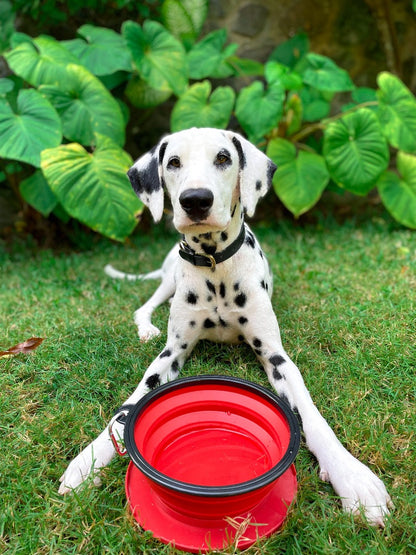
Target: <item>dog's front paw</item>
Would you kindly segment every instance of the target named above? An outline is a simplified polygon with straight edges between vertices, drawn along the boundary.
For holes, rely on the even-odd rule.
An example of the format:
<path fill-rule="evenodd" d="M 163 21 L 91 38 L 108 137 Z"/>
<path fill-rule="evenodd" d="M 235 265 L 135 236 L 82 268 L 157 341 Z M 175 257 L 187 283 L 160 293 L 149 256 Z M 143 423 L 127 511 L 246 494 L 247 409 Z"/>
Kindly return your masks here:
<path fill-rule="evenodd" d="M 156 337 L 160 335 L 160 330 L 156 327 L 151 324 L 144 326 L 142 325 L 138 326 L 138 334 L 140 341 L 145 342 L 147 342 Z"/>
<path fill-rule="evenodd" d="M 335 490 L 341 499 L 344 510 L 355 515 L 363 514 L 367 520 L 371 525 L 384 527 L 385 518 L 389 515 L 389 508 L 393 507 L 391 499 L 382 481 L 367 467 L 347 452 L 347 456 L 343 456 L 342 459 L 335 463 L 321 468 L 320 477 L 325 480 L 331 482 Z"/>
<path fill-rule="evenodd" d="M 100 485 L 101 481 L 99 475 L 99 470 L 108 464 L 115 455 L 115 451 L 112 443 L 109 438 L 107 430 L 103 430 L 105 431 L 93 442 L 84 449 L 78 456 L 73 459 L 60 479 L 59 493 L 63 495 L 77 488 L 87 480 L 91 476 L 94 485 Z"/>
<path fill-rule="evenodd" d="M 76 489 L 88 479 L 89 477 L 94 475 L 93 481 L 94 485 L 100 485 L 101 481 L 98 474 L 99 470 L 94 467 L 94 462 L 91 458 L 91 455 L 87 456 L 82 452 L 74 459 L 73 459 L 60 479 L 61 483 L 58 492 L 63 495 Z"/>
<path fill-rule="evenodd" d="M 141 309 L 137 309 L 134 314 L 134 321 L 137 326 L 139 339 L 143 342 L 146 342 L 160 335 L 160 330 L 155 326 L 151 322 L 148 313 L 144 313 Z"/>

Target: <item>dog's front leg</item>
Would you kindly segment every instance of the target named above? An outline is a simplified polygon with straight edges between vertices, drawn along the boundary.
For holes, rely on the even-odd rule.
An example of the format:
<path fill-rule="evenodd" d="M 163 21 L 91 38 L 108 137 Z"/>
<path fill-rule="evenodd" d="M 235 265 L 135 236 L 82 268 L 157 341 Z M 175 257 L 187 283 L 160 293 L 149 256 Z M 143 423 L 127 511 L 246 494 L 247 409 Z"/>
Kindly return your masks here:
<path fill-rule="evenodd" d="M 177 377 L 187 357 L 197 342 L 197 338 L 184 342 L 176 328 L 174 333 L 168 333 L 168 340 L 164 349 L 148 368 L 138 386 L 131 396 L 127 399 L 123 405 L 131 405 L 137 403 L 149 390 Z M 77 456 L 71 462 L 60 480 L 61 484 L 58 493 L 65 494 L 81 485 L 90 475 L 94 476 L 94 483 L 99 484 L 99 470 L 109 464 L 115 455 L 115 450 L 109 435 L 108 425 L 102 433 Z M 116 421 L 113 425 L 113 434 L 117 437 L 123 437 L 124 426 Z"/>
<path fill-rule="evenodd" d="M 147 302 L 136 310 L 134 314 L 134 321 L 138 329 L 138 335 L 141 341 L 146 342 L 160 334 L 160 330 L 152 324 L 151 319 L 153 313 L 155 309 L 167 300 L 174 295 L 176 288 L 175 277 L 178 255 L 178 249 L 176 245 L 170 252 L 166 258 L 160 271 L 162 275 L 162 280 L 159 286 Z"/>
<path fill-rule="evenodd" d="M 283 349 L 281 342 L 278 324 L 271 307 L 265 314 L 263 305 L 261 318 L 251 318 L 245 328 L 246 339 L 253 348 L 262 363 L 271 384 L 277 392 L 288 400 L 291 406 L 300 416 L 307 446 L 316 457 L 320 466 L 320 478 L 330 482 L 341 499 L 344 509 L 354 514 L 363 512 L 370 523 L 376 525 L 382 525 L 391 505 L 391 500 L 382 481 L 367 467 L 350 454 L 341 444 L 328 424 L 314 404 L 298 369 Z M 252 314 L 257 313 L 254 306 Z"/>

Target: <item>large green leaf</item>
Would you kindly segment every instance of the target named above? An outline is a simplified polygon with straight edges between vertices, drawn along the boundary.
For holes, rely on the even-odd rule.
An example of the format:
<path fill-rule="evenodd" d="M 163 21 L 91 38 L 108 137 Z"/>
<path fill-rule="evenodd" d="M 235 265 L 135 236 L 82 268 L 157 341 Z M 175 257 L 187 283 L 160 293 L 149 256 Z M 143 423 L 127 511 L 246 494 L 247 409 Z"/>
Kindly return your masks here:
<path fill-rule="evenodd" d="M 65 81 L 66 75 L 66 64 L 80 64 L 80 61 L 61 44 L 53 38 L 44 36 L 33 39 L 29 42 L 26 40 L 22 42 L 11 51 L 5 54 L 8 64 L 13 71 L 32 85 L 36 87 L 42 84 L 61 84 Z"/>
<path fill-rule="evenodd" d="M 232 111 L 235 99 L 235 93 L 231 87 L 219 87 L 211 93 L 211 85 L 209 81 L 202 81 L 204 82 L 193 84 L 177 102 L 172 112 L 171 119 L 171 128 L 174 132 L 191 127 L 203 127 L 226 128 L 228 124 Z"/>
<path fill-rule="evenodd" d="M 300 75 L 292 71 L 286 66 L 277 62 L 272 61 L 265 64 L 264 71 L 266 79 L 269 84 L 276 81 L 280 82 L 285 90 L 300 90 L 303 86 L 302 79 Z"/>
<path fill-rule="evenodd" d="M 61 123 L 58 115 L 47 99 L 43 98 L 41 94 L 35 90 L 29 89 L 19 91 L 16 107 L 12 108 L 5 98 L 0 99 L 0 157 L 26 162 L 36 167 L 40 167 L 40 154 L 43 149 L 56 146 L 61 143 L 62 136 Z"/>
<path fill-rule="evenodd" d="M 237 45 L 232 45 L 232 51 L 229 47 L 223 50 L 227 39 L 227 33 L 225 29 L 220 29 L 209 34 L 196 44 L 188 54 L 189 72 L 190 78 L 195 79 L 201 79 L 207 77 L 219 78 L 233 75 L 234 71 L 232 67 L 226 64 L 226 59 L 235 52 Z"/>
<path fill-rule="evenodd" d="M 284 42 L 275 48 L 269 57 L 269 61 L 276 61 L 290 68 L 294 69 L 300 60 L 304 58 L 309 49 L 309 41 L 308 36 L 304 33 L 299 33 L 290 39 Z"/>
<path fill-rule="evenodd" d="M 135 64 L 140 75 L 152 88 L 164 91 L 173 91 L 178 97 L 185 91 L 188 81 L 188 65 L 184 48 L 181 43 L 160 24 L 153 21 L 146 21 L 142 27 L 132 21 L 128 21 L 123 24 L 122 33 L 130 50 Z"/>
<path fill-rule="evenodd" d="M 302 72 L 304 82 L 309 85 L 319 90 L 337 92 L 353 90 L 354 85 L 346 71 L 338 67 L 330 58 L 314 53 L 308 53 L 305 58 L 305 65 Z"/>
<path fill-rule="evenodd" d="M 98 133 L 108 136 L 120 146 L 124 144 L 124 119 L 119 105 L 115 99 L 98 79 L 82 66 L 76 65 L 67 65 L 66 70 L 65 81 L 58 84 L 41 86 L 39 90 L 46 96 L 55 107 L 62 119 L 63 133 L 68 140 L 79 142 L 85 145 L 91 145 L 94 141 L 94 134 Z"/>
<path fill-rule="evenodd" d="M 14 84 L 12 80 L 5 78 L 0 78 L 0 96 L 4 96 L 6 95 L 14 89 Z"/>
<path fill-rule="evenodd" d="M 154 107 L 166 101 L 171 95 L 171 91 L 163 91 L 150 87 L 149 84 L 137 75 L 133 75 L 128 82 L 125 90 L 125 94 L 133 106 L 140 108 L 149 108 Z"/>
<path fill-rule="evenodd" d="M 357 194 L 367 194 L 381 173 L 387 168 L 389 160 L 389 151 L 387 143 L 382 134 L 378 120 L 374 113 L 370 110 L 363 108 L 352 113 L 347 114 L 340 119 L 329 124 L 324 133 L 324 143 L 323 152 L 331 175 L 338 185 Z"/>
<path fill-rule="evenodd" d="M 377 114 L 380 120 L 383 132 L 391 145 L 398 149 L 410 152 L 416 152 L 416 99 L 403 83 L 395 76 L 386 72 L 382 72 L 378 77 L 377 81 L 380 88 L 377 92 L 377 96 L 379 101 L 379 108 Z"/>
<path fill-rule="evenodd" d="M 305 121 L 310 122 L 318 121 L 325 118 L 329 115 L 331 106 L 331 101 L 334 93 L 325 92 L 308 86 L 304 86 L 299 93 L 303 108 L 303 117 Z"/>
<path fill-rule="evenodd" d="M 416 156 L 411 155 L 403 152 L 399 152 L 397 158 L 397 167 L 401 175 L 401 179 L 397 174 L 390 171 L 384 172 L 380 177 L 377 183 L 378 189 L 383 203 L 396 220 L 408 227 L 416 230 Z"/>
<path fill-rule="evenodd" d="M 79 59 L 84 66 L 91 71 L 94 75 L 101 76 L 109 75 L 118 71 L 131 71 L 132 67 L 131 55 L 122 36 L 111 29 L 103 28 L 87 24 L 80 27 L 77 32 L 82 38 L 62 42 L 63 45 Z"/>
<path fill-rule="evenodd" d="M 47 216 L 54 210 L 58 203 L 58 200 L 50 188 L 45 178 L 40 170 L 37 170 L 33 175 L 21 182 L 19 187 L 21 195 L 25 200 L 28 203 L 43 215 Z"/>
<path fill-rule="evenodd" d="M 117 240 L 124 240 L 132 231 L 136 224 L 135 213 L 140 209 L 141 204 L 132 189 L 126 174 L 127 169 L 131 166 L 132 162 L 130 156 L 107 137 L 99 136 L 97 147 L 92 155 L 79 144 L 73 143 L 42 151 L 42 170 L 52 190 L 66 211 L 72 216 L 102 234 Z"/>
<path fill-rule="evenodd" d="M 167 29 L 175 36 L 179 38 L 186 43 L 192 43 L 200 33 L 208 11 L 208 0 L 165 0 L 162 4 L 161 13 L 163 22 Z"/>
<path fill-rule="evenodd" d="M 262 81 L 255 81 L 250 85 L 242 89 L 239 94 L 236 105 L 236 115 L 240 124 L 252 142 L 256 142 L 279 124 L 283 111 L 283 104 L 285 96 L 285 92 L 280 82 L 272 82 L 265 91 Z"/>
<path fill-rule="evenodd" d="M 278 168 L 274 175 L 273 182 L 275 191 L 284 204 L 296 217 L 302 214 L 311 208 L 319 199 L 329 181 L 329 175 L 323 157 L 317 154 L 306 151 L 300 151 L 296 155 L 296 149 L 292 142 L 279 138 L 270 141 L 267 150 L 267 155 L 277 164 Z"/>

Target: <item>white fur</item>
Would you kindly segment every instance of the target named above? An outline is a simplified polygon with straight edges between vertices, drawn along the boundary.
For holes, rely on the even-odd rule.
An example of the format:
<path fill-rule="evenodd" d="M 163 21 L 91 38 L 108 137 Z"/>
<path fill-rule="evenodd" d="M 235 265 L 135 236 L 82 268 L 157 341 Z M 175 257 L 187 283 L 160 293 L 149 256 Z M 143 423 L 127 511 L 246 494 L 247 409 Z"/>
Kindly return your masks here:
<path fill-rule="evenodd" d="M 160 271 L 146 276 L 123 274 L 107 266 L 108 275 L 130 279 L 163 278 L 153 296 L 134 313 L 140 339 L 146 341 L 160 332 L 151 322 L 152 311 L 173 295 L 168 328 L 168 338 L 164 349 L 148 368 L 134 393 L 126 400 L 126 404 L 136 403 L 147 391 L 156 378 L 162 383 L 174 379 L 195 345 L 201 338 L 216 341 L 236 342 L 242 338 L 252 346 L 277 393 L 285 396 L 301 417 L 307 446 L 319 461 L 321 479 L 331 482 L 341 499 L 344 509 L 355 514 L 363 512 L 371 524 L 382 525 L 392 502 L 381 480 L 343 447 L 312 401 L 298 369 L 283 349 L 278 323 L 270 301 L 272 282 L 268 264 L 255 238 L 246 226 L 246 241 L 234 256 L 216 266 L 215 271 L 204 267 L 195 267 L 178 256 L 177 245 L 169 254 Z M 207 129 L 193 129 L 172 135 L 162 140 L 152 155 L 147 154 L 136 162 L 134 175 L 136 191 L 158 220 L 163 210 L 163 190 L 152 181 L 153 191 L 146 190 L 146 180 L 155 179 L 148 171 L 152 161 L 154 166 L 162 145 L 165 150 L 157 170 L 160 182 L 164 182 L 172 203 L 176 228 L 184 234 L 189 246 L 200 251 L 203 244 L 217 247 L 217 253 L 229 245 L 239 234 L 244 210 L 252 214 L 258 200 L 267 190 L 271 176 L 269 162 L 266 156 L 241 137 L 230 132 Z M 96 472 L 110 462 L 115 452 L 106 429 L 72 461 L 61 479 L 60 493 L 65 493 L 79 486 L 91 472 Z M 213 207 L 202 221 L 194 222 L 182 208 L 179 199 L 184 190 L 201 187 L 211 190 L 214 196 Z M 214 164 L 218 151 L 225 150 L 231 154 L 231 164 L 221 168 Z M 166 166 L 172 157 L 180 159 L 181 167 L 172 169 Z M 236 146 L 239 142 L 245 155 L 244 168 Z M 116 422 L 112 430 L 121 435 L 124 427 Z"/>

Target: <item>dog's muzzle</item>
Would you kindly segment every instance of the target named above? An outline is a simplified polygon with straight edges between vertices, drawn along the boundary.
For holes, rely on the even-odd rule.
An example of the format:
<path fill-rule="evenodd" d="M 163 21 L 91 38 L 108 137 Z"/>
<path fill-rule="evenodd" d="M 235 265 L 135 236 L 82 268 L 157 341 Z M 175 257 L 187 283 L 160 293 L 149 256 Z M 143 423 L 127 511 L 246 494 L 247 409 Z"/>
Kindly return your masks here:
<path fill-rule="evenodd" d="M 201 188 L 195 189 L 187 189 L 180 194 L 179 201 L 184 211 L 191 220 L 195 222 L 199 222 L 205 219 L 208 215 L 213 204 L 214 199 L 214 195 L 209 189 Z"/>

